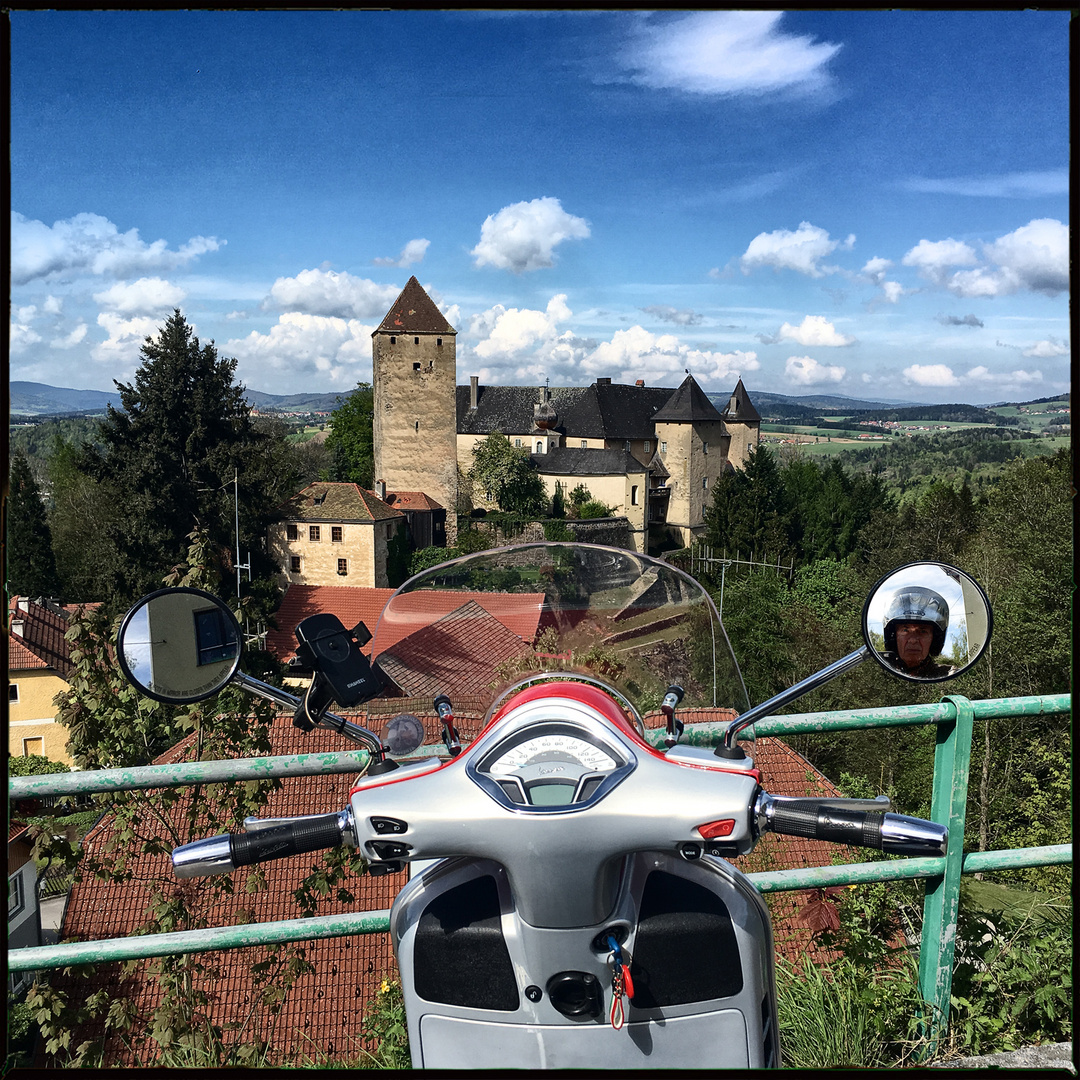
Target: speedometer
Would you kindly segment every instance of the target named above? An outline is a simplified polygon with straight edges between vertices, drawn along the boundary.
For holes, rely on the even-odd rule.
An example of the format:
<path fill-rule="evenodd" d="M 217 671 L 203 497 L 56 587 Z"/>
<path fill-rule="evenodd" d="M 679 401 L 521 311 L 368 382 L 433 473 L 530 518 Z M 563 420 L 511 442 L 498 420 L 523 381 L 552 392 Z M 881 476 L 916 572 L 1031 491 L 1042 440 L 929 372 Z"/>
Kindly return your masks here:
<path fill-rule="evenodd" d="M 546 733 L 524 741 L 508 750 L 491 763 L 486 771 L 494 775 L 506 775 L 515 773 L 525 767 L 546 762 L 557 762 L 575 765 L 587 772 L 608 772 L 617 768 L 618 764 L 608 753 L 584 739 L 568 734 Z"/>

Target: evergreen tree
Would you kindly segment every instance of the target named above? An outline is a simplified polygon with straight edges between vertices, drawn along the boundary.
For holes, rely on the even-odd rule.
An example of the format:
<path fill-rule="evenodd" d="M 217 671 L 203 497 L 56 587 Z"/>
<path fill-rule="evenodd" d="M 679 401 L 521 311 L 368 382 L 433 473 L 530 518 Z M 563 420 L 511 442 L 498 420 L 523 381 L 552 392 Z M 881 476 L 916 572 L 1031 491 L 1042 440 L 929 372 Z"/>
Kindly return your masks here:
<path fill-rule="evenodd" d="M 117 383 L 123 411 L 110 407 L 100 430 L 101 449 L 84 445 L 79 468 L 111 493 L 120 514 L 120 528 L 111 535 L 117 551 L 117 590 L 126 599 L 160 586 L 162 575 L 184 559 L 188 535 L 197 524 L 205 527 L 221 550 L 236 551 L 234 481 L 240 509 L 240 550 L 243 558 L 249 550 L 258 555 L 267 525 L 291 490 L 295 476 L 280 477 L 268 464 L 274 462 L 275 437 L 256 428 L 243 395 L 245 389 L 235 381 L 236 360 L 219 357 L 213 343 L 203 346 L 177 309 L 154 338 L 147 338 L 141 350 L 142 362 L 131 384 Z M 268 565 L 253 567 L 253 576 L 271 571 Z"/>
<path fill-rule="evenodd" d="M 373 486 L 374 478 L 373 410 L 374 406 L 373 389 L 369 383 L 361 381 L 354 392 L 347 398 L 338 398 L 338 406 L 331 415 L 331 432 L 326 441 L 326 446 L 332 457 L 334 480 L 355 483 L 368 490 Z"/>
<path fill-rule="evenodd" d="M 45 509 L 38 486 L 32 475 L 27 459 L 22 453 L 16 452 L 11 459 L 9 496 L 7 506 L 8 593 L 32 596 L 51 596 L 59 592 L 57 572 L 52 546 L 52 540 Z"/>

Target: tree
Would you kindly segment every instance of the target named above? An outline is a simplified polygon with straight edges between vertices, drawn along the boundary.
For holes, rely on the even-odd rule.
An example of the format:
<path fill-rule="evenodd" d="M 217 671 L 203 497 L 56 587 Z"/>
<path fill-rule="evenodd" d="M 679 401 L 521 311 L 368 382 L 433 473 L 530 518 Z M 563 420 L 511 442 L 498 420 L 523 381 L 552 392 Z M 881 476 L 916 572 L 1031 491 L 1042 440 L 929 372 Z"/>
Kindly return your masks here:
<path fill-rule="evenodd" d="M 361 381 L 347 398 L 338 397 L 338 406 L 331 414 L 331 432 L 326 441 L 326 446 L 331 455 L 333 476 L 336 481 L 356 483 L 369 490 L 374 482 L 374 458 L 373 425 L 374 396 L 371 384 Z"/>
<path fill-rule="evenodd" d="M 147 338 L 141 350 L 142 362 L 131 384 L 117 383 L 123 411 L 110 407 L 100 429 L 101 449 L 84 443 L 78 462 L 79 469 L 108 491 L 119 509 L 120 527 L 113 526 L 111 538 L 116 548 L 118 589 L 125 600 L 159 585 L 162 569 L 183 562 L 189 533 L 197 524 L 205 527 L 221 549 L 230 551 L 236 548 L 234 490 L 240 505 L 240 551 L 260 553 L 267 524 L 291 492 L 295 475 L 280 477 L 271 466 L 279 440 L 270 432 L 257 429 L 244 398 L 244 387 L 235 381 L 236 360 L 219 357 L 213 343 L 202 345 L 177 309 L 154 338 Z M 271 572 L 268 561 L 252 571 Z"/>
<path fill-rule="evenodd" d="M 7 506 L 7 526 L 8 586 L 10 593 L 31 596 L 49 596 L 58 594 L 58 575 L 52 547 L 52 539 L 41 494 L 24 454 L 16 452 L 11 459 L 9 496 Z"/>
<path fill-rule="evenodd" d="M 528 453 L 523 449 L 512 446 L 504 435 L 494 432 L 473 448 L 473 464 L 469 474 L 482 492 L 504 512 L 526 516 L 540 516 L 546 514 L 547 504 L 543 480 L 530 462 Z"/>
<path fill-rule="evenodd" d="M 732 553 L 741 552 L 763 558 L 767 555 L 787 556 L 791 549 L 785 526 L 785 498 L 781 473 L 775 459 L 767 448 L 760 444 L 750 450 L 743 470 L 722 473 L 713 486 L 713 499 L 705 514 L 706 534 L 708 542 L 715 547 Z"/>

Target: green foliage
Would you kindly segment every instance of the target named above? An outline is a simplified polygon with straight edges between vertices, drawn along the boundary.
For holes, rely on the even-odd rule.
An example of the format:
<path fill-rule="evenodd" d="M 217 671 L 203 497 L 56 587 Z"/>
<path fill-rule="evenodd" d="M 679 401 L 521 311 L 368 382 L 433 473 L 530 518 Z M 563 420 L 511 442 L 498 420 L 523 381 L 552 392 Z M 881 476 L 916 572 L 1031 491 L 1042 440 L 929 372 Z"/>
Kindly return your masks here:
<path fill-rule="evenodd" d="M 31 754 L 18 757 L 9 754 L 7 773 L 9 777 L 64 773 L 69 772 L 69 767 L 63 763 L 53 761 L 44 756 Z"/>
<path fill-rule="evenodd" d="M 114 588 L 126 600 L 151 590 L 160 582 L 161 568 L 184 562 L 187 536 L 197 524 L 208 530 L 215 544 L 224 551 L 236 551 L 234 477 L 240 505 L 240 551 L 253 553 L 255 578 L 274 572 L 262 549 L 266 528 L 296 484 L 285 439 L 255 424 L 244 398 L 244 388 L 234 380 L 236 361 L 219 357 L 213 343 L 203 346 L 177 309 L 154 338 L 147 338 L 141 350 L 142 361 L 131 384 L 117 384 L 123 411 L 110 407 L 99 431 L 101 448 L 85 444 L 74 463 L 78 473 L 90 479 L 118 511 L 101 523 L 115 552 L 115 563 L 91 583 L 98 593 L 88 599 L 109 599 Z"/>
<path fill-rule="evenodd" d="M 546 521 L 543 526 L 545 539 L 552 542 L 571 542 L 574 538 L 574 534 L 570 527 L 565 524 L 563 520 L 557 519 L 556 520 Z"/>
<path fill-rule="evenodd" d="M 504 512 L 528 516 L 542 516 L 546 514 L 547 502 L 542 478 L 532 465 L 525 449 L 512 446 L 502 434 L 494 432 L 473 448 L 473 462 L 469 475 L 482 492 Z"/>
<path fill-rule="evenodd" d="M 52 547 L 52 538 L 41 493 L 25 456 L 17 452 L 11 457 L 9 477 L 9 491 L 6 508 L 8 593 L 35 597 L 57 595 L 59 580 Z"/>
<path fill-rule="evenodd" d="M 579 508 L 593 498 L 587 486 L 583 483 L 578 483 L 571 491 L 569 497 L 571 506 L 575 508 Z"/>
<path fill-rule="evenodd" d="M 331 456 L 333 480 L 356 483 L 369 490 L 374 482 L 374 458 L 373 425 L 374 397 L 372 385 L 362 380 L 348 398 L 338 398 L 338 406 L 330 416 L 331 432 L 324 443 Z"/>
<path fill-rule="evenodd" d="M 614 509 L 597 500 L 591 499 L 577 507 L 577 517 L 583 520 L 592 519 L 605 518 L 611 515 Z"/>
<path fill-rule="evenodd" d="M 397 980 L 384 977 L 375 999 L 367 1004 L 363 1017 L 361 1033 L 364 1038 L 373 1042 L 375 1047 L 370 1057 L 374 1067 L 386 1069 L 407 1069 L 412 1067 L 402 987 Z"/>

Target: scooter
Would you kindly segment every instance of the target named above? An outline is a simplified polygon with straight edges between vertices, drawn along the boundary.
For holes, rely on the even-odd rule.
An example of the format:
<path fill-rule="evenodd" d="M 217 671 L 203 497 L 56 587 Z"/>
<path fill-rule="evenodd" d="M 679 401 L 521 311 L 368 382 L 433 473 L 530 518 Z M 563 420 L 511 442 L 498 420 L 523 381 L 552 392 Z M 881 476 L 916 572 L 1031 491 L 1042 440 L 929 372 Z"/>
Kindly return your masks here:
<path fill-rule="evenodd" d="M 391 934 L 402 982 L 413 1066 L 422 1068 L 755 1068 L 780 1066 L 772 929 L 758 890 L 729 860 L 748 854 L 767 831 L 915 856 L 943 856 L 949 838 L 943 825 L 890 812 L 889 799 L 787 798 L 765 792 L 753 758 L 753 722 L 871 657 L 900 679 L 937 682 L 968 670 L 989 643 L 993 618 L 984 591 L 964 571 L 939 563 L 913 563 L 886 575 L 866 598 L 862 647 L 753 709 L 712 599 L 697 581 L 662 560 L 595 545 L 532 544 L 487 551 L 444 563 L 410 579 L 390 597 L 372 635 L 363 624 L 347 630 L 333 614 L 315 615 L 297 626 L 298 657 L 314 675 L 301 697 L 240 672 L 241 632 L 227 605 L 209 594 L 186 588 L 165 589 L 138 602 L 121 625 L 118 656 L 126 676 L 148 696 L 173 703 L 205 699 L 231 681 L 293 710 L 296 726 L 330 728 L 369 750 L 369 764 L 340 812 L 297 819 L 247 819 L 244 833 L 208 838 L 174 849 L 172 863 L 179 878 L 231 872 L 241 866 L 342 845 L 362 852 L 372 873 L 412 870 L 390 913 Z M 420 712 L 439 717 L 444 755 L 410 759 L 425 737 Z M 684 741 L 686 718 L 721 724 L 716 749 Z M 480 705 L 486 718 L 478 737 L 463 746 L 454 712 Z M 379 734 L 329 711 L 331 703 L 389 717 Z M 661 750 L 646 739 L 648 727 L 664 728 Z"/>

